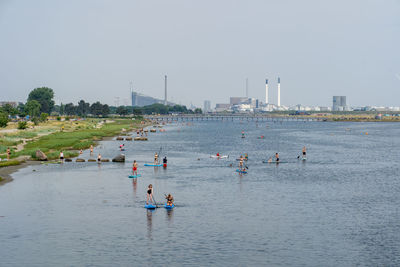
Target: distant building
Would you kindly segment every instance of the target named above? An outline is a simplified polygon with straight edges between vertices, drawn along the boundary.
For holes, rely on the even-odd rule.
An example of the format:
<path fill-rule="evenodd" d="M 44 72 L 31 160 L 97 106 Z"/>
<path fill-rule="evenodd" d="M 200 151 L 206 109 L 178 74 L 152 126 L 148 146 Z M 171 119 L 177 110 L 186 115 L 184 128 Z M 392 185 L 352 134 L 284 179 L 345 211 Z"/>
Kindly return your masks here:
<path fill-rule="evenodd" d="M 230 105 L 238 105 L 244 103 L 248 103 L 248 97 L 230 97 Z"/>
<path fill-rule="evenodd" d="M 204 107 L 203 111 L 206 112 L 210 112 L 211 110 L 211 101 L 207 100 L 205 100 L 204 103 Z"/>
<path fill-rule="evenodd" d="M 158 103 L 160 104 L 164 104 L 165 103 L 164 100 L 157 99 L 149 96 L 146 96 L 142 94 L 140 94 L 134 91 L 132 91 L 131 94 L 131 102 L 133 107 L 141 107 Z M 173 103 L 169 102 L 168 101 L 168 105 L 173 105 Z"/>
<path fill-rule="evenodd" d="M 344 111 L 348 109 L 347 107 L 346 100 L 346 96 L 333 96 L 333 100 L 332 111 Z"/>
<path fill-rule="evenodd" d="M 230 104 L 226 104 L 218 103 L 220 104 L 216 104 L 216 109 L 215 107 L 216 112 L 226 111 L 230 110 L 231 106 Z"/>
<path fill-rule="evenodd" d="M 15 108 L 20 104 L 22 104 L 22 102 L 10 101 L 0 101 L 0 106 L 4 106 L 8 104 Z"/>

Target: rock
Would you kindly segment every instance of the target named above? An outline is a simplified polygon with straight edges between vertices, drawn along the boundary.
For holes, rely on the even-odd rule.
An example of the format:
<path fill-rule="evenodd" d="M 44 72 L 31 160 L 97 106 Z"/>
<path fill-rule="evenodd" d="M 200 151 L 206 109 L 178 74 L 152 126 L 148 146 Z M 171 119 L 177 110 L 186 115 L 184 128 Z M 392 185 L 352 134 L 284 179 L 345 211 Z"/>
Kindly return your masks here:
<path fill-rule="evenodd" d="M 112 159 L 112 162 L 125 162 L 125 155 L 123 154 L 121 154 L 117 156 Z"/>
<path fill-rule="evenodd" d="M 47 161 L 47 156 L 42 151 L 38 150 L 36 152 L 36 158 L 41 161 Z"/>
<path fill-rule="evenodd" d="M 137 141 L 148 141 L 148 138 L 146 137 L 135 137 L 134 140 Z"/>
<path fill-rule="evenodd" d="M 132 141 L 132 137 L 126 137 L 125 140 L 128 141 Z"/>
<path fill-rule="evenodd" d="M 96 162 L 96 159 L 88 159 L 88 162 Z"/>
<path fill-rule="evenodd" d="M 101 159 L 101 162 L 109 162 L 111 160 L 107 159 Z"/>
<path fill-rule="evenodd" d="M 116 140 L 124 140 L 124 138 L 119 136 L 119 137 L 116 138 Z"/>
<path fill-rule="evenodd" d="M 156 132 L 156 129 L 151 129 L 150 132 Z"/>
<path fill-rule="evenodd" d="M 85 162 L 85 159 L 78 158 L 77 157 L 76 162 Z"/>
<path fill-rule="evenodd" d="M 66 157 L 65 162 L 72 162 L 72 159 L 68 158 L 67 159 Z"/>

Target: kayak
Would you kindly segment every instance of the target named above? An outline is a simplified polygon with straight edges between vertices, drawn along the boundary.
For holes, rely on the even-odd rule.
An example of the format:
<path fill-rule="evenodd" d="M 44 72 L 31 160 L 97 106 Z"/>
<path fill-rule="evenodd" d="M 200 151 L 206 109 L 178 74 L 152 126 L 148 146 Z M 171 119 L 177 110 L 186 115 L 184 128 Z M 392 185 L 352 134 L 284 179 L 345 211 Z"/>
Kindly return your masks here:
<path fill-rule="evenodd" d="M 212 158 L 216 158 L 221 159 L 230 157 L 228 155 L 220 156 L 213 155 L 209 156 Z"/>
<path fill-rule="evenodd" d="M 129 175 L 128 178 L 136 178 L 141 177 L 141 174 L 137 174 L 139 175 Z"/>
<path fill-rule="evenodd" d="M 152 204 L 146 204 L 145 207 L 147 209 L 156 209 L 157 208 L 156 205 Z"/>
<path fill-rule="evenodd" d="M 163 165 L 161 164 L 146 164 L 148 163 L 144 164 L 144 166 L 151 166 L 156 167 L 160 167 Z"/>
<path fill-rule="evenodd" d="M 174 204 L 170 205 L 165 204 L 164 207 L 169 210 L 173 208 L 174 208 Z"/>
<path fill-rule="evenodd" d="M 237 169 L 236 172 L 244 174 L 247 174 L 247 171 L 243 170 L 241 170 Z"/>

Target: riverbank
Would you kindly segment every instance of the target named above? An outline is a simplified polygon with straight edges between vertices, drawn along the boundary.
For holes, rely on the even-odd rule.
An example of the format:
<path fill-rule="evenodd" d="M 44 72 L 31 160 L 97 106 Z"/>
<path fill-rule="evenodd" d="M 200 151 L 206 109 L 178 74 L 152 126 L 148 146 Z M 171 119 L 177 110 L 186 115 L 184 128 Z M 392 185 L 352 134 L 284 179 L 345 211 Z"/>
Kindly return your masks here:
<path fill-rule="evenodd" d="M 11 134 L 8 128 L 5 133 L 0 133 L 1 140 L 0 145 L 7 146 L 11 148 L 11 157 L 9 161 L 2 161 L 4 166 L 0 166 L 0 186 L 12 180 L 11 174 L 17 170 L 26 166 L 39 163 L 36 157 L 36 151 L 39 150 L 45 153 L 48 160 L 57 159 L 62 150 L 65 158 L 71 158 L 79 155 L 79 150 L 88 149 L 91 145 L 96 146 L 98 141 L 112 139 L 112 137 L 119 135 L 125 135 L 129 132 L 151 125 L 149 121 L 142 120 L 122 119 L 109 120 L 91 119 L 87 120 L 60 122 L 49 122 L 35 129 L 25 130 L 13 130 Z M 38 134 L 46 128 L 47 134 Z M 4 152 L 0 157 L 4 159 L 6 155 Z"/>

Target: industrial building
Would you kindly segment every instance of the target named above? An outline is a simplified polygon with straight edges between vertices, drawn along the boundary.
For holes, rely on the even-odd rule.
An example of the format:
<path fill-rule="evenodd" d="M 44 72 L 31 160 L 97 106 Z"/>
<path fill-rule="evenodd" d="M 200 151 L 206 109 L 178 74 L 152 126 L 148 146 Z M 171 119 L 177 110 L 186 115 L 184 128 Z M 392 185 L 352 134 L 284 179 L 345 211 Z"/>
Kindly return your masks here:
<path fill-rule="evenodd" d="M 210 112 L 211 110 L 211 101 L 207 100 L 204 101 L 204 106 L 203 111 L 206 112 Z"/>
<path fill-rule="evenodd" d="M 347 104 L 346 101 L 346 96 L 333 96 L 333 100 L 332 111 L 344 111 L 348 110 Z"/>

